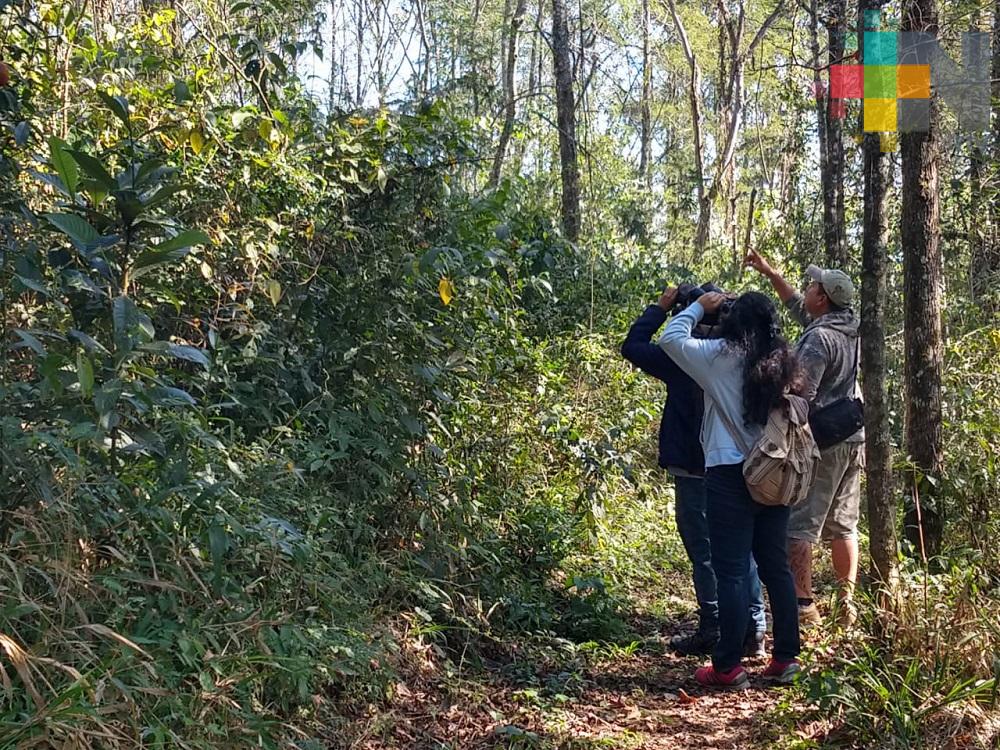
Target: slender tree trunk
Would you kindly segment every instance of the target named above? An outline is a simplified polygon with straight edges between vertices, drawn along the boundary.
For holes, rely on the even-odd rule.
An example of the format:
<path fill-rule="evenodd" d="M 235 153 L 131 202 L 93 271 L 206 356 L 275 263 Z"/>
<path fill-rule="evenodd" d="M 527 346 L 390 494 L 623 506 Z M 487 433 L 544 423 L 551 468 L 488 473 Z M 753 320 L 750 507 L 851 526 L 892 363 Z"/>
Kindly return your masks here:
<path fill-rule="evenodd" d="M 557 113 L 562 185 L 562 218 L 564 231 L 568 239 L 574 242 L 579 238 L 580 224 L 580 183 L 577 150 L 573 75 L 565 0 L 553 0 L 552 8 L 553 18 L 552 44 L 554 59 Z"/>
<path fill-rule="evenodd" d="M 978 145 L 973 152 L 971 165 L 973 186 L 970 214 L 973 218 L 970 230 L 971 255 L 969 272 L 970 288 L 974 299 L 981 304 L 989 303 L 989 289 L 994 288 L 1000 263 L 1000 190 L 994 190 L 992 200 L 988 200 L 983 207 L 980 192 L 975 189 L 977 180 L 982 185 L 987 158 L 987 154 Z M 988 152 L 994 164 L 1000 164 L 1000 0 L 994 2 L 992 27 L 993 37 L 991 76 L 991 112 L 992 132 Z M 986 227 L 981 226 L 980 218 L 985 210 Z"/>
<path fill-rule="evenodd" d="M 844 166 L 843 119 L 834 108 L 834 100 L 827 96 L 824 108 L 825 120 L 826 173 L 823 177 L 824 211 L 824 233 L 827 261 L 831 267 L 846 268 L 849 261 L 846 242 L 844 192 Z M 843 63 L 845 49 L 845 35 L 847 28 L 847 0 L 826 0 L 826 17 L 824 21 L 827 29 L 828 45 L 828 61 L 830 65 Z"/>
<path fill-rule="evenodd" d="M 356 89 L 355 106 L 361 106 L 363 98 L 363 60 L 364 38 L 364 14 L 363 5 L 366 0 L 355 0 L 356 21 Z"/>
<path fill-rule="evenodd" d="M 696 251 L 700 254 L 708 243 L 711 219 L 711 199 L 706 191 L 703 147 L 702 140 L 702 123 L 700 89 L 701 85 L 701 71 L 684 26 L 677 11 L 675 0 L 667 0 L 670 12 L 682 44 L 682 48 L 689 66 L 688 91 L 694 146 L 694 161 L 696 188 L 699 212 L 695 240 Z"/>
<path fill-rule="evenodd" d="M 862 237 L 861 333 L 862 342 L 861 365 L 864 376 L 862 384 L 865 404 L 866 454 L 866 502 L 868 514 L 872 578 L 890 590 L 895 587 L 896 533 L 896 510 L 892 471 L 892 453 L 889 429 L 889 406 L 886 385 L 887 372 L 885 343 L 888 295 L 887 282 L 888 261 L 886 239 L 888 229 L 886 195 L 891 181 L 891 163 L 882 152 L 878 133 L 866 133 L 863 142 L 864 183 Z M 863 45 L 863 20 L 865 10 L 879 10 L 886 0 L 859 0 L 859 45 Z"/>
<path fill-rule="evenodd" d="M 505 155 L 513 130 L 516 111 L 516 101 L 515 80 L 518 34 L 526 8 L 526 0 L 516 0 L 517 4 L 510 19 L 504 73 L 505 108 L 504 123 L 492 168 L 489 183 L 494 188 L 498 185 Z M 507 0 L 507 11 L 509 12 L 511 2 Z"/>
<path fill-rule="evenodd" d="M 330 0 L 330 75 L 328 95 L 328 108 L 329 112 L 333 112 L 338 102 L 337 89 L 337 36 L 338 6 L 336 0 Z"/>
<path fill-rule="evenodd" d="M 422 60 L 421 69 L 416 72 L 416 94 L 418 99 L 423 98 L 428 93 L 431 62 L 431 49 L 428 42 L 425 17 L 425 11 L 423 0 L 414 0 L 414 7 L 416 14 L 416 23 L 420 41 L 420 53 L 418 57 Z"/>
<path fill-rule="evenodd" d="M 932 478 L 940 477 L 943 464 L 941 387 L 943 350 L 941 315 L 942 261 L 940 245 L 938 169 L 937 101 L 931 98 L 930 131 L 901 134 L 902 184 L 901 240 L 904 255 L 904 321 L 906 404 L 906 447 L 913 463 L 908 485 L 910 506 L 906 514 L 905 529 L 907 537 L 916 547 L 930 556 L 938 552 L 942 536 L 943 510 L 935 501 Z M 938 31 L 936 0 L 905 0 L 901 30 L 925 32 L 936 35 Z"/>
<path fill-rule="evenodd" d="M 811 22 L 810 27 L 810 41 L 812 62 L 814 69 L 814 84 L 816 100 L 817 129 L 819 153 L 820 181 L 823 204 L 823 238 L 827 259 L 830 255 L 830 223 L 833 219 L 832 197 L 833 193 L 828 157 L 827 132 L 827 111 L 829 99 L 829 91 L 821 73 L 821 50 L 819 38 L 819 30 L 821 21 L 818 0 L 811 0 L 810 5 Z"/>
<path fill-rule="evenodd" d="M 651 100 L 652 76 L 650 56 L 650 9 L 649 0 L 642 0 L 642 47 L 643 65 L 642 74 L 643 78 L 640 109 L 640 157 L 639 174 L 648 192 L 652 189 L 652 143 L 651 120 Z"/>

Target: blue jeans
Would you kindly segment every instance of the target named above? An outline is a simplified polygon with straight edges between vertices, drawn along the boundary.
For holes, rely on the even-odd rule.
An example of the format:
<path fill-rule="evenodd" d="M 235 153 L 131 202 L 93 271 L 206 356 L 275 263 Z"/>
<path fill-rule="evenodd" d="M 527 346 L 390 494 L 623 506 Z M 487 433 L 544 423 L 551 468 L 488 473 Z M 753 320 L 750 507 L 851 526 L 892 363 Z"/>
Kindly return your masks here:
<path fill-rule="evenodd" d="M 693 582 L 699 609 L 699 631 L 706 633 L 715 633 L 719 631 L 719 612 L 716 577 L 712 564 L 708 521 L 706 515 L 706 481 L 700 478 L 674 476 L 676 521 L 679 534 L 693 568 Z M 761 582 L 758 576 L 756 564 L 751 555 L 749 574 L 747 579 L 750 622 L 747 628 L 763 634 L 766 630 L 766 617 Z"/>
<path fill-rule="evenodd" d="M 740 664 L 748 617 L 747 579 L 750 573 L 749 556 L 752 551 L 759 569 L 759 575 L 768 591 L 773 623 L 773 658 L 784 661 L 796 658 L 800 652 L 797 600 L 787 556 L 787 532 L 789 508 L 784 506 L 764 506 L 753 501 L 746 487 L 742 472 L 742 464 L 709 467 L 706 473 L 707 515 L 712 553 L 712 564 L 717 582 L 720 637 L 712 658 L 715 669 L 726 671 Z"/>

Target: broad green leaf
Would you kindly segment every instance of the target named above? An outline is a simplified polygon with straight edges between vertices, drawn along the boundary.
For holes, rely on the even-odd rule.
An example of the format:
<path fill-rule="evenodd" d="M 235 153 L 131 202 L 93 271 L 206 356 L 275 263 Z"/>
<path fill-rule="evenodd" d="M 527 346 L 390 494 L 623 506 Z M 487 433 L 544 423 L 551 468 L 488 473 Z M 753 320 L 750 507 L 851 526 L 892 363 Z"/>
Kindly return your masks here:
<path fill-rule="evenodd" d="M 13 329 L 15 334 L 22 340 L 22 345 L 15 345 L 15 348 L 19 346 L 25 346 L 31 349 L 37 354 L 41 356 L 46 356 L 46 350 L 44 346 L 38 338 L 27 331 L 20 329 Z"/>
<path fill-rule="evenodd" d="M 90 398 L 92 394 L 94 385 L 94 375 L 93 366 L 88 356 L 83 351 L 78 351 L 77 356 L 77 373 L 78 379 L 81 389 L 81 393 L 84 398 Z"/>
<path fill-rule="evenodd" d="M 154 404 L 161 406 L 192 406 L 196 405 L 195 399 L 188 393 L 180 388 L 164 386 L 156 386 L 148 391 L 147 394 Z"/>
<path fill-rule="evenodd" d="M 50 152 L 50 162 L 71 194 L 75 194 L 79 181 L 79 174 L 76 163 L 70 155 L 68 144 L 53 135 L 48 141 Z"/>
<path fill-rule="evenodd" d="M 31 124 L 27 121 L 22 121 L 14 129 L 15 141 L 18 147 L 24 147 L 27 143 L 31 134 Z"/>
<path fill-rule="evenodd" d="M 133 266 L 132 277 L 137 278 L 156 266 L 166 263 L 174 262 L 183 258 L 189 253 L 192 246 L 210 243 L 210 238 L 204 233 L 198 230 L 188 230 L 176 236 L 157 245 L 152 249 L 142 253 L 138 256 Z"/>
<path fill-rule="evenodd" d="M 44 214 L 46 218 L 55 226 L 72 239 L 84 246 L 96 243 L 100 238 L 98 232 L 83 218 L 75 214 Z"/>
<path fill-rule="evenodd" d="M 199 230 L 187 230 L 175 236 L 156 245 L 152 250 L 160 253 L 169 252 L 178 249 L 187 248 L 198 245 L 207 244 L 211 243 L 211 238 L 206 234 Z"/>
<path fill-rule="evenodd" d="M 58 192 L 67 197 L 71 198 L 73 197 L 61 178 L 56 175 L 44 173 L 34 170 L 28 170 L 28 172 L 38 179 L 55 188 Z"/>
<path fill-rule="evenodd" d="M 49 295 L 48 289 L 41 283 L 37 281 L 21 275 L 14 275 L 18 282 L 28 289 L 38 292 L 47 296 Z"/>
<path fill-rule="evenodd" d="M 99 351 L 106 354 L 109 351 L 103 345 L 84 332 L 72 328 L 67 334 L 67 338 L 71 340 L 76 341 L 82 345 L 86 351 L 91 352 Z"/>
<path fill-rule="evenodd" d="M 181 104 L 191 99 L 191 94 L 187 83 L 183 79 L 175 78 L 174 81 L 173 93 L 175 98 L 176 103 Z"/>
<path fill-rule="evenodd" d="M 69 152 L 77 164 L 83 169 L 86 174 L 97 182 L 107 191 L 112 191 L 118 187 L 117 183 L 101 163 L 98 159 L 80 150 L 69 150 Z"/>
<path fill-rule="evenodd" d="M 211 362 L 205 353 L 201 350 L 195 347 L 187 345 L 169 345 L 166 349 L 167 354 L 176 358 L 197 363 L 203 366 L 206 370 L 210 368 Z"/>
<path fill-rule="evenodd" d="M 121 96 L 114 96 L 102 91 L 98 91 L 99 96 L 105 104 L 125 125 L 129 125 L 129 110 L 127 100 Z"/>

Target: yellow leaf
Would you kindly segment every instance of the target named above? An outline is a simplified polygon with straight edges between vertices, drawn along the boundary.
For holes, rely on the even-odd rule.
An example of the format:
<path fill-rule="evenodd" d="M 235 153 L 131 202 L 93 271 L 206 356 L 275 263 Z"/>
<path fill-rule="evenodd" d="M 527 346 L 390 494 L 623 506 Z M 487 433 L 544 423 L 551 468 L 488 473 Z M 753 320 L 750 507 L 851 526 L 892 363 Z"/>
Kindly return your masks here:
<path fill-rule="evenodd" d="M 445 305 L 449 305 L 455 294 L 455 288 L 451 281 L 446 277 L 442 277 L 439 283 L 438 288 L 439 295 L 442 301 Z"/>
<path fill-rule="evenodd" d="M 277 281 L 272 279 L 267 282 L 267 294 L 275 307 L 280 300 L 282 295 L 282 289 L 281 284 Z"/>
<path fill-rule="evenodd" d="M 189 142 L 193 151 L 196 155 L 200 154 L 205 144 L 205 138 L 199 130 L 192 130 L 189 136 Z"/>

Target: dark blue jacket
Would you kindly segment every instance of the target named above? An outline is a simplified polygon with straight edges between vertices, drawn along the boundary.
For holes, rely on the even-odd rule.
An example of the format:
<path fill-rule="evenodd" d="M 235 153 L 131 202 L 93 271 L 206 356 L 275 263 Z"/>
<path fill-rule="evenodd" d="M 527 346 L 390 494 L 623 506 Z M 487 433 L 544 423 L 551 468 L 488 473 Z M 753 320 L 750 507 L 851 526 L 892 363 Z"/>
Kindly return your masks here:
<path fill-rule="evenodd" d="M 704 475 L 704 456 L 700 442 L 700 430 L 704 406 L 702 389 L 679 368 L 657 344 L 650 342 L 653 336 L 666 320 L 667 313 L 655 304 L 649 306 L 632 325 L 621 348 L 622 356 L 643 371 L 663 381 L 667 386 L 667 398 L 664 406 L 659 433 L 659 465 L 663 468 L 675 466 L 698 476 Z"/>

